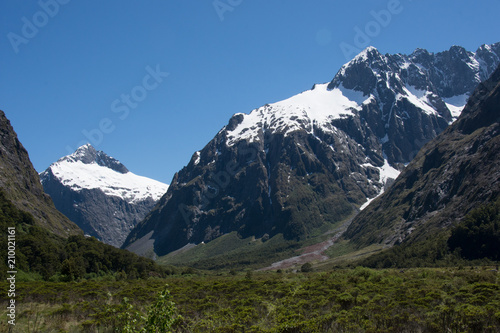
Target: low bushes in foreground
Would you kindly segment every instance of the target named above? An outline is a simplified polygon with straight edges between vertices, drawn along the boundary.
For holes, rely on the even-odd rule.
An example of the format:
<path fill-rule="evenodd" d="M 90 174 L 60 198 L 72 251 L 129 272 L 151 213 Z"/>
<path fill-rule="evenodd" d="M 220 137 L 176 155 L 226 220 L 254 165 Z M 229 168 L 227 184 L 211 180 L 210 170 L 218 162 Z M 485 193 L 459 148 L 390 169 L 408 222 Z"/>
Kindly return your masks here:
<path fill-rule="evenodd" d="M 18 284 L 18 317 L 14 332 L 118 332 L 138 332 L 142 329 L 149 332 L 298 332 L 500 332 L 500 280 L 493 268 L 423 268 L 404 270 L 376 270 L 358 267 L 354 269 L 301 273 L 275 272 L 229 275 L 194 275 L 174 276 L 163 279 L 71 282 L 67 283 L 27 282 Z M 169 329 L 157 329 L 154 324 L 148 324 L 151 317 L 170 318 Z M 3 310 L 0 330 L 6 329 L 6 314 Z M 6 295 L 3 283 L 1 295 Z"/>

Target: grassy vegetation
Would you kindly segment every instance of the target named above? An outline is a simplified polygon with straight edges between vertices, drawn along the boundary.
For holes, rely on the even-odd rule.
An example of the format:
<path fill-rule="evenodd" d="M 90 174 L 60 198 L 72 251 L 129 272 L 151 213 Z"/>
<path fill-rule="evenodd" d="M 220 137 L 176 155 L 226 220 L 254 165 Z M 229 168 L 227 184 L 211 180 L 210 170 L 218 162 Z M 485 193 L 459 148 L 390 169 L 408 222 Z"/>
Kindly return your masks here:
<path fill-rule="evenodd" d="M 402 271 L 389 269 L 379 270 L 359 268 L 306 273 L 277 272 L 216 275 L 177 275 L 163 279 L 153 278 L 142 280 L 67 282 L 69 283 L 31 282 L 18 283 L 17 322 L 14 332 L 133 332 L 147 326 L 147 321 L 155 307 L 167 312 L 172 332 L 447 332 L 500 332 L 500 277 L 491 267 L 441 268 L 421 268 Z M 157 303 L 167 283 L 170 293 L 164 294 L 163 303 Z M 1 317 L 6 318 L 6 300 L 2 299 Z M 1 295 L 6 295 L 6 284 L 0 284 Z M 0 330 L 7 330 L 6 320 L 1 320 Z"/>
<path fill-rule="evenodd" d="M 358 263 L 365 261 L 363 260 L 374 255 L 383 251 L 383 246 L 379 244 L 374 244 L 370 246 L 357 249 L 353 243 L 342 239 L 338 241 L 323 253 L 330 258 L 322 262 L 316 263 L 314 266 L 321 270 L 333 269 L 341 267 L 352 267 L 363 266 Z"/>
<path fill-rule="evenodd" d="M 270 266 L 272 263 L 295 256 L 300 255 L 303 248 L 331 239 L 353 215 L 345 219 L 334 223 L 325 223 L 320 227 L 311 229 L 307 237 L 297 240 L 290 240 L 285 238 L 283 234 L 278 234 L 270 238 L 267 235 L 261 238 L 249 237 L 243 238 L 235 231 L 217 238 L 207 243 L 202 243 L 197 245 L 191 244 L 177 251 L 172 252 L 167 255 L 161 257 L 156 261 L 161 265 L 187 266 L 203 270 L 231 270 L 254 269 Z"/>
<path fill-rule="evenodd" d="M 252 237 L 241 239 L 236 232 L 222 236 L 206 244 L 200 244 L 184 252 L 173 253 L 163 257 L 158 260 L 159 264 L 190 266 L 195 268 L 207 270 L 249 268 L 257 268 L 294 255 L 295 251 L 301 246 L 301 242 L 285 240 L 282 234 L 277 235 L 270 239 L 256 239 Z"/>
<path fill-rule="evenodd" d="M 331 237 L 332 235 L 326 235 L 325 232 L 329 228 L 333 228 L 342 223 L 338 223 L 334 225 L 328 225 L 327 228 L 314 230 L 315 233 L 308 238 L 300 241 L 284 239 L 283 234 L 279 234 L 269 239 L 265 238 L 256 239 L 256 237 L 240 238 L 236 231 L 220 237 L 208 243 L 204 243 L 171 253 L 158 259 L 158 263 L 165 265 L 188 266 L 203 270 L 234 269 L 252 269 L 264 267 L 281 260 L 292 257 L 300 253 L 300 249 L 306 246 L 315 244 Z"/>

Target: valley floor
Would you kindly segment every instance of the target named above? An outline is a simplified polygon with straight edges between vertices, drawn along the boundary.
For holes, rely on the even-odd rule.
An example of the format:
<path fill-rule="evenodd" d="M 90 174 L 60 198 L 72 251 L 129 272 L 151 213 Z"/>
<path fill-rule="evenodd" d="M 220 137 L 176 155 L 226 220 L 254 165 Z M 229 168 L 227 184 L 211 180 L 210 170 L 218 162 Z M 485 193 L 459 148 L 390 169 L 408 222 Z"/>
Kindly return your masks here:
<path fill-rule="evenodd" d="M 35 281 L 17 283 L 16 300 L 16 325 L 11 332 L 132 332 L 140 326 L 142 316 L 147 316 L 149 305 L 154 303 L 158 293 L 167 285 L 179 316 L 173 324 L 173 332 L 500 332 L 500 277 L 493 267 L 423 268 L 400 270 L 375 270 L 359 267 L 354 269 L 341 269 L 324 272 L 298 272 L 282 271 L 205 274 L 201 273 L 177 275 L 164 279 L 151 278 L 146 280 L 90 281 L 59 283 Z M 7 332 L 7 285 L 3 282 L 0 286 L 2 298 L 0 331 Z"/>

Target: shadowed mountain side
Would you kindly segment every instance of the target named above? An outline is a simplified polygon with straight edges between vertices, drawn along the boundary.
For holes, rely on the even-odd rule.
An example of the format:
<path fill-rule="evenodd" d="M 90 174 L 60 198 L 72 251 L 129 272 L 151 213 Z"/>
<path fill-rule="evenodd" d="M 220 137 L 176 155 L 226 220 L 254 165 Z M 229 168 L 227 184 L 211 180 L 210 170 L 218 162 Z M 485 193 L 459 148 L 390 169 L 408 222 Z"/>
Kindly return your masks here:
<path fill-rule="evenodd" d="M 488 80 L 480 84 L 471 97 L 458 120 L 434 140 L 428 143 L 400 175 L 391 188 L 359 214 L 348 229 L 344 236 L 360 246 L 364 246 L 375 243 L 383 243 L 389 246 L 408 240 L 419 240 L 433 232 L 457 223 L 472 209 L 480 205 L 494 201 L 500 192 L 500 66 Z"/>
<path fill-rule="evenodd" d="M 82 232 L 78 227 L 65 216 L 56 209 L 50 197 L 44 193 L 39 176 L 31 163 L 28 153 L 19 140 L 14 130 L 4 112 L 0 110 L 0 188 L 5 192 L 5 197 L 15 205 L 19 209 L 30 214 L 34 217 L 35 223 L 61 236 L 66 237 L 73 234 L 81 234 Z"/>

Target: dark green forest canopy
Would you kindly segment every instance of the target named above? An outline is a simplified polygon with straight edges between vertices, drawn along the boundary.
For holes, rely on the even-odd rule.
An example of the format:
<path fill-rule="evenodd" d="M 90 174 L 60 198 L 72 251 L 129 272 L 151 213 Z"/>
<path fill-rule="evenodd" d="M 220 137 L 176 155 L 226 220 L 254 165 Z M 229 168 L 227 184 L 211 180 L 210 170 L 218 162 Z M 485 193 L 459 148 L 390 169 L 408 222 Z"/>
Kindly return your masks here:
<path fill-rule="evenodd" d="M 146 278 L 150 276 L 164 276 L 170 271 L 155 264 L 153 260 L 140 257 L 130 252 L 100 242 L 94 238 L 77 235 L 70 236 L 66 239 L 56 235 L 36 225 L 31 215 L 16 208 L 5 196 L 4 192 L 0 189 L 0 232 L 5 236 L 2 242 L 6 241 L 8 227 L 16 227 L 15 241 L 16 245 L 16 269 L 27 273 L 35 279 L 71 281 L 83 278 L 92 278 L 105 275 L 116 274 L 121 278 Z M 0 273 L 2 279 L 6 278 L 6 261 L 2 261 L 2 267 Z M 0 253 L 1 258 L 7 258 L 7 246 L 1 246 Z"/>
<path fill-rule="evenodd" d="M 481 206 L 468 213 L 463 220 L 454 227 L 428 236 L 425 240 L 414 242 L 409 241 L 396 245 L 390 249 L 362 260 L 358 263 L 363 266 L 383 268 L 396 267 L 432 267 L 477 264 L 492 264 L 500 260 L 500 199 L 495 202 Z"/>

